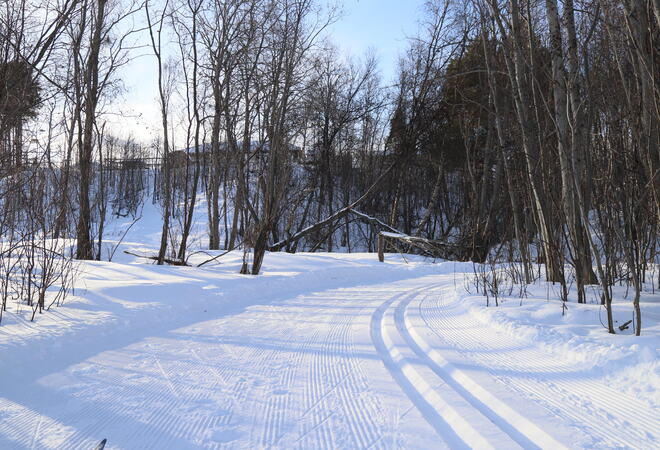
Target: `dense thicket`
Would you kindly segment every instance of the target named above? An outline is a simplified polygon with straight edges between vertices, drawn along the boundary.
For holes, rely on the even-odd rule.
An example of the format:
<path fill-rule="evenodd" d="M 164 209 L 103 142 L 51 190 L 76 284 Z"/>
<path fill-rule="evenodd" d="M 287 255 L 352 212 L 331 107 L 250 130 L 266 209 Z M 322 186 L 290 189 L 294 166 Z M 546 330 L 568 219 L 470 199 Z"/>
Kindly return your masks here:
<path fill-rule="evenodd" d="M 76 238 L 75 255 L 81 259 L 101 258 L 104 223 L 108 214 L 136 214 L 146 193 L 162 207 L 164 219 L 157 262 L 186 263 L 195 205 L 205 199 L 208 215 L 208 249 L 243 249 L 245 273 L 259 274 L 266 250 L 375 251 L 378 232 L 384 230 L 434 243 L 443 255 L 478 262 L 519 261 L 521 283 L 533 282 L 535 263 L 543 263 L 547 280 L 560 285 L 566 301 L 569 286 L 576 284 L 579 302 L 586 301 L 586 285 L 598 285 L 608 312 L 608 330 L 614 333 L 610 287 L 621 281 L 634 287 L 637 333 L 641 328 L 639 295 L 657 258 L 660 211 L 660 77 L 658 60 L 660 12 L 657 0 L 508 0 L 428 1 L 418 34 L 401 56 L 394 86 L 384 87 L 375 58 L 344 56 L 325 36 L 337 13 L 314 0 L 168 0 L 139 3 L 117 0 L 9 0 L 0 13 L 0 156 L 3 162 L 0 201 L 7 212 L 0 223 L 3 242 L 37 233 L 14 210 L 37 206 L 50 213 L 39 220 L 40 238 Z M 142 145 L 113 138 L 104 123 L 119 85 L 117 70 L 146 48 L 158 72 L 159 139 Z M 46 187 L 25 180 L 43 171 Z M 29 194 L 30 203 L 15 200 Z"/>

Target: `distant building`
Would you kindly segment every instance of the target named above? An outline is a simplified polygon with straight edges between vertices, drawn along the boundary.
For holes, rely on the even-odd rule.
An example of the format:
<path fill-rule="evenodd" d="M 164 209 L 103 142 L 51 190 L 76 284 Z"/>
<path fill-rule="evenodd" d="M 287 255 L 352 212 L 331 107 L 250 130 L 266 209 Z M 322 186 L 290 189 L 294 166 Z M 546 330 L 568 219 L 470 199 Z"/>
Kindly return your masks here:
<path fill-rule="evenodd" d="M 188 165 L 195 165 L 198 161 L 204 168 L 212 162 L 212 148 L 210 143 L 202 143 L 198 149 L 191 147 L 170 152 L 169 159 L 172 167 L 185 167 Z M 249 146 L 247 160 L 251 170 L 257 169 L 262 163 L 266 161 L 270 152 L 270 145 L 266 142 L 252 141 Z M 291 157 L 294 162 L 302 162 L 304 158 L 304 152 L 302 148 L 294 145 L 289 145 L 289 150 Z M 222 162 L 232 164 L 236 163 L 232 158 L 226 158 L 228 149 L 227 143 L 223 141 L 219 145 L 220 155 Z"/>

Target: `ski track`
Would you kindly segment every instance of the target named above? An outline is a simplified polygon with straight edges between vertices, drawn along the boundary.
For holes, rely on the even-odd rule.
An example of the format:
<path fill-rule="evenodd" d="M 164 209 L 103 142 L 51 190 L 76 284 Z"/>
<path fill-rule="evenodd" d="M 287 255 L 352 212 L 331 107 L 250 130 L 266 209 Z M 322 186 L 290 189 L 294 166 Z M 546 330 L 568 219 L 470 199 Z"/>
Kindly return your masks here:
<path fill-rule="evenodd" d="M 405 446 L 414 436 L 398 426 L 408 413 L 426 419 L 418 442 L 429 442 L 428 436 L 451 448 L 560 448 L 574 446 L 601 448 L 657 447 L 660 419 L 640 402 L 614 390 L 539 347 L 497 331 L 471 316 L 462 301 L 456 299 L 451 276 L 436 275 L 390 283 L 309 293 L 267 305 L 254 305 L 237 315 L 201 322 L 94 356 L 57 374 L 71 383 L 65 390 L 51 393 L 43 386 L 33 396 L 52 395 L 53 408 L 39 412 L 0 397 L 0 448 L 7 437 L 19 448 L 89 449 L 108 436 L 108 448 L 215 448 L 381 449 Z M 390 384 L 403 393 L 398 412 L 386 409 L 381 383 Z M 375 371 L 371 359 L 382 362 Z M 547 426 L 556 424 L 557 437 Z M 534 423 L 541 416 L 543 425 Z"/>
<path fill-rule="evenodd" d="M 586 430 L 594 441 L 587 444 L 597 448 L 645 448 L 654 437 L 660 435 L 660 421 L 657 414 L 653 415 L 644 404 L 635 399 L 614 390 L 597 380 L 592 380 L 571 363 L 530 344 L 496 331 L 469 315 L 462 303 L 456 300 L 451 288 L 444 287 L 415 299 L 415 313 L 421 320 L 417 326 L 433 333 L 438 340 L 438 347 L 456 351 L 464 361 L 468 361 L 508 387 L 544 406 L 555 415 L 575 426 Z M 406 327 L 413 328 L 409 319 Z"/>
<path fill-rule="evenodd" d="M 407 331 L 398 318 L 397 312 L 412 299 L 420 295 L 425 288 L 421 287 L 406 295 L 395 297 L 384 302 L 372 316 L 372 335 L 373 341 L 383 360 L 395 379 L 427 420 L 451 448 L 493 448 L 491 442 L 496 441 L 512 449 L 512 443 L 486 418 L 481 416 L 477 410 L 466 404 L 465 400 L 460 393 L 446 384 L 445 380 L 434 374 L 424 355 L 420 355 L 412 345 Z"/>

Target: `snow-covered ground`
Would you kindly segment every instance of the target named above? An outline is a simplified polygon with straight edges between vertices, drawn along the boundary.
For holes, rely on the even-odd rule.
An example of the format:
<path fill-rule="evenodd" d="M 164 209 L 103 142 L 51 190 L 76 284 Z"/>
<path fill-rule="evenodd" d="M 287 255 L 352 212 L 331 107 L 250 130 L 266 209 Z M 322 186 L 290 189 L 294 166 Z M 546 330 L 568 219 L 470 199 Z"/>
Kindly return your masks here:
<path fill-rule="evenodd" d="M 565 315 L 550 286 L 538 284 L 525 299 L 504 299 L 500 307 L 485 308 L 485 299 L 468 294 L 463 286 L 473 264 L 447 262 L 434 264 L 415 257 L 388 256 L 383 264 L 372 254 L 268 254 L 261 276 L 238 275 L 241 253 L 232 253 L 202 268 L 156 266 L 121 253 L 123 247 L 143 252 L 158 237 L 137 223 L 131 233 L 143 234 L 139 244 L 130 234 L 112 262 L 84 262 L 74 297 L 29 323 L 27 311 L 9 310 L 0 325 L 0 448 L 92 448 L 105 437 L 109 448 L 143 449 L 230 448 L 656 448 L 660 447 L 660 364 L 658 360 L 660 296 L 643 296 L 644 336 L 608 335 L 599 322 L 599 305 L 570 303 Z M 616 318 L 621 324 L 632 316 L 628 300 L 615 305 Z"/>

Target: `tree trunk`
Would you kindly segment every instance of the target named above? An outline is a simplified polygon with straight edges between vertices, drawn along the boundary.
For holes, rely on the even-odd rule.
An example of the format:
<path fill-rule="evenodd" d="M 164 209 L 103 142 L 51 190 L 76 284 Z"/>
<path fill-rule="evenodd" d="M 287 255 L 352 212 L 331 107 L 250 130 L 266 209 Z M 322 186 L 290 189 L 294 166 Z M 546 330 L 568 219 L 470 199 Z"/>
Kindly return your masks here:
<path fill-rule="evenodd" d="M 101 44 L 101 35 L 104 28 L 105 8 L 108 0 L 98 0 L 96 18 L 90 42 L 89 53 L 85 75 L 85 116 L 82 134 L 82 144 L 79 151 L 80 178 L 79 183 L 79 216 L 77 226 L 77 240 L 76 259 L 93 260 L 93 248 L 90 234 L 91 222 L 90 199 L 89 199 L 92 176 L 92 162 L 94 142 L 93 130 L 96 117 L 96 109 L 98 101 L 99 91 L 98 79 L 99 75 L 99 56 Z"/>

